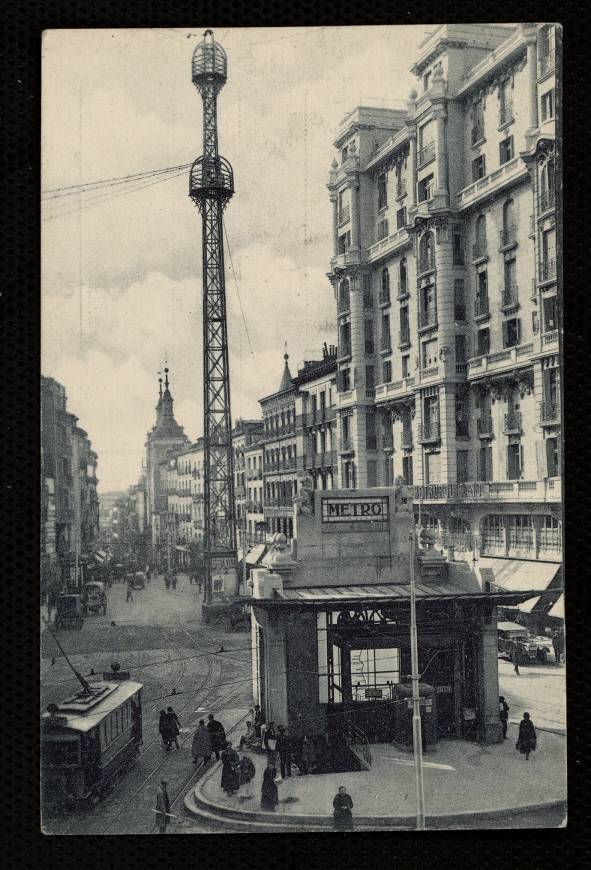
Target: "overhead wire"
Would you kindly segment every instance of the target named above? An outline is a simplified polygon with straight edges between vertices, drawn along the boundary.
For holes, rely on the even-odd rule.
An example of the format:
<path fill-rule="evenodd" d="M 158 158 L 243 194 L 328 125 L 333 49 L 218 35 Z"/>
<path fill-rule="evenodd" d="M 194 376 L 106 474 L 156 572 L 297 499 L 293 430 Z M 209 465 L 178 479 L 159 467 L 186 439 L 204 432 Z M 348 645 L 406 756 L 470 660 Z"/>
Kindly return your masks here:
<path fill-rule="evenodd" d="M 92 182 L 83 182 L 79 184 L 46 189 L 41 191 L 41 196 L 48 199 L 57 198 L 64 196 L 74 195 L 80 192 L 92 192 L 97 188 L 122 184 L 160 174 L 188 168 L 193 164 L 187 163 L 132 174 L 104 179 L 97 180 Z"/>
<path fill-rule="evenodd" d="M 229 257 L 239 303 L 244 327 L 249 345 L 251 355 L 254 356 L 254 353 L 247 325 L 236 274 L 234 267 L 231 251 L 225 220 L 222 215 L 222 223 Z"/>

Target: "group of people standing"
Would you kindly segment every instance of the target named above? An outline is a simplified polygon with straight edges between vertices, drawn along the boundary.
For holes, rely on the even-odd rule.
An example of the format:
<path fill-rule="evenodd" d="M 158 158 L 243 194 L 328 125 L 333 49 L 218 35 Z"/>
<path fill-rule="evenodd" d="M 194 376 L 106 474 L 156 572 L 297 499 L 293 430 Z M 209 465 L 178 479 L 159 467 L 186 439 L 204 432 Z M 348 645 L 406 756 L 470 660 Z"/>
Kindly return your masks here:
<path fill-rule="evenodd" d="M 178 716 L 170 705 L 166 711 L 161 710 L 159 716 L 159 732 L 161 736 L 163 746 L 167 752 L 171 750 L 173 742 L 176 749 L 179 750 L 178 735 L 180 732 L 180 721 Z"/>

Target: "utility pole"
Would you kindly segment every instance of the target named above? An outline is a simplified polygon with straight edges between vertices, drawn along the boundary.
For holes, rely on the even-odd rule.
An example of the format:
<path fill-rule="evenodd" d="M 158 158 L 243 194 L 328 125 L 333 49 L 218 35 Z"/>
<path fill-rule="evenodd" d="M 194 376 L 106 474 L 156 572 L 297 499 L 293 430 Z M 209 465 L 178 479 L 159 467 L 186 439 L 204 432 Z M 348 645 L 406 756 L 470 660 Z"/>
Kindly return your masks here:
<path fill-rule="evenodd" d="M 417 820 L 416 830 L 425 830 L 425 809 L 422 752 L 422 742 L 421 723 L 419 677 L 417 628 L 416 613 L 415 560 L 415 535 L 414 531 L 409 537 L 410 551 L 410 610 L 411 670 L 413 714 L 413 751 L 415 768 Z"/>
<path fill-rule="evenodd" d="M 248 548 L 247 534 L 246 503 L 244 507 L 243 526 L 243 544 L 242 551 L 243 549 L 242 580 L 242 594 L 246 595 L 247 566 L 246 559 Z"/>
<path fill-rule="evenodd" d="M 217 96 L 227 79 L 227 59 L 224 49 L 215 41 L 211 30 L 207 30 L 192 56 L 192 80 L 201 94 L 203 105 L 203 155 L 196 160 L 191 169 L 189 195 L 198 207 L 202 217 L 204 399 L 204 545 L 205 589 L 203 614 L 206 621 L 213 596 L 213 579 L 231 578 L 231 587 L 218 591 L 235 596 L 238 581 L 237 564 L 234 478 L 231 424 L 230 392 L 223 239 L 223 212 L 234 192 L 233 170 L 229 162 L 218 154 Z"/>

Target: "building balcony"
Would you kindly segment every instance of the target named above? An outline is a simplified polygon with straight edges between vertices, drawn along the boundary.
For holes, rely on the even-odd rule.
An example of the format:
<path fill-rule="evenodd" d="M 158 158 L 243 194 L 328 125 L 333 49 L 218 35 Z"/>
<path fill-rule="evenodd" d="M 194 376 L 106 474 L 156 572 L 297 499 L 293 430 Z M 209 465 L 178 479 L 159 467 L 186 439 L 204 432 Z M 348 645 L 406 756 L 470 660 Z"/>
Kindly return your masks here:
<path fill-rule="evenodd" d="M 339 295 L 337 302 L 337 314 L 342 315 L 349 313 L 350 309 L 350 298 L 348 294 L 343 296 Z"/>
<path fill-rule="evenodd" d="M 406 347 L 411 344 L 410 330 L 406 329 L 399 332 L 398 339 L 398 345 L 400 349 Z"/>
<path fill-rule="evenodd" d="M 483 141 L 485 137 L 484 134 L 484 129 L 483 125 L 476 125 L 471 128 L 471 144 L 474 145 L 478 142 Z"/>
<path fill-rule="evenodd" d="M 556 258 L 549 258 L 539 263 L 539 281 L 543 282 L 557 279 L 556 278 Z"/>
<path fill-rule="evenodd" d="M 413 437 L 411 429 L 403 429 L 401 436 L 400 445 L 402 450 L 412 450 L 413 446 Z"/>
<path fill-rule="evenodd" d="M 360 252 L 356 250 L 354 251 L 349 251 L 340 253 L 334 256 L 331 260 L 331 267 L 333 271 L 338 268 L 342 269 L 352 265 L 359 265 L 361 262 Z"/>
<path fill-rule="evenodd" d="M 375 398 L 377 402 L 404 397 L 412 394 L 415 381 L 414 375 L 398 381 L 394 381 L 377 385 L 375 389 Z"/>
<path fill-rule="evenodd" d="M 552 330 L 542 335 L 542 344 L 545 349 L 549 346 L 558 346 L 559 338 L 559 330 Z"/>
<path fill-rule="evenodd" d="M 555 191 L 542 190 L 539 195 L 539 213 L 542 214 L 549 211 L 553 210 L 555 207 Z"/>
<path fill-rule="evenodd" d="M 336 451 L 329 450 L 323 452 L 315 453 L 310 456 L 307 462 L 306 469 L 314 469 L 331 468 L 335 466 L 337 460 L 336 455 Z"/>
<path fill-rule="evenodd" d="M 247 480 L 261 480 L 262 478 L 262 470 L 260 469 L 252 470 L 252 469 L 247 472 Z"/>
<path fill-rule="evenodd" d="M 400 228 L 367 248 L 367 259 L 370 263 L 384 258 L 399 249 L 410 244 L 410 238 L 405 228 Z"/>
<path fill-rule="evenodd" d="M 511 247 L 517 244 L 517 227 L 513 225 L 507 227 L 500 231 L 499 246 L 501 250 Z"/>
<path fill-rule="evenodd" d="M 518 292 L 518 285 L 511 285 L 510 287 L 506 288 L 501 291 L 501 310 L 504 311 L 518 307 L 519 303 Z"/>
<path fill-rule="evenodd" d="M 487 251 L 487 240 L 479 240 L 472 245 L 472 258 L 473 262 L 477 262 L 484 259 L 488 256 Z"/>
<path fill-rule="evenodd" d="M 555 51 L 551 51 L 538 57 L 538 78 L 542 78 L 551 73 L 555 67 Z"/>
<path fill-rule="evenodd" d="M 435 157 L 435 142 L 429 142 L 419 149 L 417 153 L 417 168 L 420 168 L 432 161 Z"/>
<path fill-rule="evenodd" d="M 540 409 L 540 421 L 541 425 L 556 425 L 560 423 L 560 405 L 554 401 L 554 403 L 542 402 L 539 407 Z"/>
<path fill-rule="evenodd" d="M 517 366 L 530 364 L 530 357 L 533 352 L 533 343 L 525 345 L 521 345 L 503 350 L 495 353 L 491 353 L 473 358 L 468 360 L 468 380 L 482 377 L 486 374 L 491 374 L 503 373 L 507 370 L 511 370 Z"/>
<path fill-rule="evenodd" d="M 390 291 L 382 288 L 379 293 L 379 305 L 390 305 L 391 301 L 390 295 Z"/>
<path fill-rule="evenodd" d="M 466 209 L 483 197 L 488 196 L 508 186 L 512 186 L 517 180 L 528 175 L 528 169 L 520 157 L 515 157 L 484 177 L 475 181 L 461 190 L 458 195 L 456 202 L 459 209 Z"/>
<path fill-rule="evenodd" d="M 309 427 L 310 426 L 318 425 L 326 422 L 330 422 L 334 420 L 336 416 L 336 408 L 332 407 L 321 407 L 306 414 L 304 419 L 305 421 L 304 425 Z"/>
<path fill-rule="evenodd" d="M 395 195 L 396 199 L 401 199 L 407 195 L 407 186 L 406 181 L 402 180 L 397 183 L 396 189 L 396 193 Z"/>
<path fill-rule="evenodd" d="M 399 282 L 397 292 L 397 300 L 403 300 L 407 298 L 409 294 L 408 284 Z"/>
<path fill-rule="evenodd" d="M 344 343 L 339 345 L 338 354 L 339 359 L 347 358 L 351 356 L 351 343 Z"/>
<path fill-rule="evenodd" d="M 543 480 L 527 481 L 481 481 L 462 483 L 436 484 L 414 487 L 414 500 L 422 503 L 453 502 L 493 502 L 560 502 L 562 496 L 561 478 L 548 478 Z"/>
<path fill-rule="evenodd" d="M 522 417 L 521 412 L 512 412 L 504 414 L 504 421 L 503 430 L 504 434 L 520 434 L 522 430 Z"/>
<path fill-rule="evenodd" d="M 382 449 L 385 451 L 394 451 L 394 442 L 393 433 L 390 431 L 384 433 L 382 439 Z"/>
<path fill-rule="evenodd" d="M 242 486 L 235 486 L 235 497 L 238 498 L 244 498 L 246 494 L 245 488 Z"/>
<path fill-rule="evenodd" d="M 351 212 L 349 204 L 338 211 L 338 225 L 339 227 L 350 221 L 351 216 Z"/>
<path fill-rule="evenodd" d="M 419 310 L 418 326 L 419 330 L 434 328 L 438 327 L 437 312 L 431 309 L 428 310 Z"/>
<path fill-rule="evenodd" d="M 418 439 L 420 443 L 428 443 L 435 442 L 440 440 L 440 425 L 439 421 L 431 421 L 433 422 L 424 423 L 419 426 Z"/>
<path fill-rule="evenodd" d="M 389 336 L 382 336 L 380 340 L 380 352 L 391 352 L 392 348 L 391 341 Z"/>
<path fill-rule="evenodd" d="M 418 259 L 417 264 L 418 270 L 418 274 L 422 274 L 429 271 L 433 271 L 435 268 L 435 258 L 433 254 L 422 257 Z"/>
<path fill-rule="evenodd" d="M 487 415 L 477 419 L 477 433 L 480 438 L 493 438 L 493 424 L 492 417 Z"/>

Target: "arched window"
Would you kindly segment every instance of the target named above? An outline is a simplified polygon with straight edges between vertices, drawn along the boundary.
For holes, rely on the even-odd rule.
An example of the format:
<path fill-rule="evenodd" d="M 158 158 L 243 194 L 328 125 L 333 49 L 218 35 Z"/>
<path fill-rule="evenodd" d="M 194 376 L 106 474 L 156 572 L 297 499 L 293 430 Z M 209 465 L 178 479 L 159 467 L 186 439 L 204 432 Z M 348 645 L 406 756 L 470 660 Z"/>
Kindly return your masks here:
<path fill-rule="evenodd" d="M 420 271 L 427 271 L 434 268 L 434 249 L 433 232 L 427 232 L 421 238 L 419 246 L 419 255 Z"/>
<path fill-rule="evenodd" d="M 406 258 L 402 258 L 400 262 L 399 269 L 399 289 L 401 294 L 407 292 L 407 263 Z"/>
<path fill-rule="evenodd" d="M 554 206 L 555 192 L 555 168 L 553 156 L 549 156 L 540 166 L 540 202 L 539 204 L 540 212 L 544 212 Z"/>

